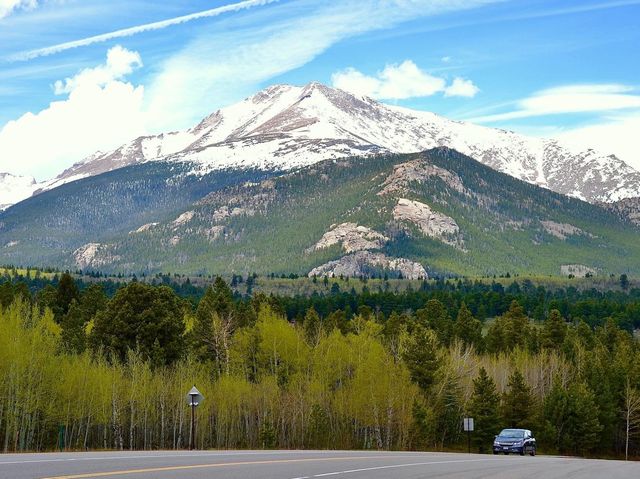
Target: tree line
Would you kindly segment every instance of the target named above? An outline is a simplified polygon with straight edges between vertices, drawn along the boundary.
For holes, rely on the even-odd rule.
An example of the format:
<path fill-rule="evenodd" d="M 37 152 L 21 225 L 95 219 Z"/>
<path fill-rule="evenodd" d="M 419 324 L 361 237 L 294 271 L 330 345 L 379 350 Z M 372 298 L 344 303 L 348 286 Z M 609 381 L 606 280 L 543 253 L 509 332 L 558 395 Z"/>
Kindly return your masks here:
<path fill-rule="evenodd" d="M 510 288 L 454 283 L 398 294 L 383 291 L 293 298 L 255 294 L 241 298 L 220 277 L 197 298 L 180 296 L 172 287 L 132 281 L 107 294 L 100 283 L 82 284 L 65 274 L 36 291 L 26 282 L 6 281 L 0 284 L 0 446 L 5 451 L 101 448 L 129 449 L 186 448 L 190 429 L 185 394 L 194 383 L 207 399 L 197 409 L 197 446 L 204 448 L 351 448 L 453 450 L 465 447 L 460 423 L 465 416 L 475 417 L 474 447 L 488 452 L 494 435 L 503 427 L 532 428 L 543 451 L 582 455 L 640 455 L 640 346 L 632 334 L 634 293 L 552 292 L 526 285 Z"/>

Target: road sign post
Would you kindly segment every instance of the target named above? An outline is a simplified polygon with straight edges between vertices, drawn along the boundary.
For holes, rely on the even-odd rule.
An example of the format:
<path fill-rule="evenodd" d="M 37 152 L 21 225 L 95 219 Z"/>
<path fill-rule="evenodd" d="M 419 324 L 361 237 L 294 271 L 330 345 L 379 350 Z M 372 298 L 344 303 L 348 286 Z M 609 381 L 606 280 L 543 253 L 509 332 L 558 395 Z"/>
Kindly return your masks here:
<path fill-rule="evenodd" d="M 190 432 L 189 449 L 192 450 L 195 448 L 195 409 L 204 398 L 204 397 L 194 385 L 192 389 L 188 392 L 187 397 L 187 403 L 191 408 L 191 425 Z"/>
<path fill-rule="evenodd" d="M 474 431 L 474 418 L 464 418 L 463 421 L 463 430 L 468 433 L 467 434 L 468 449 L 468 453 L 471 453 L 471 432 Z"/>

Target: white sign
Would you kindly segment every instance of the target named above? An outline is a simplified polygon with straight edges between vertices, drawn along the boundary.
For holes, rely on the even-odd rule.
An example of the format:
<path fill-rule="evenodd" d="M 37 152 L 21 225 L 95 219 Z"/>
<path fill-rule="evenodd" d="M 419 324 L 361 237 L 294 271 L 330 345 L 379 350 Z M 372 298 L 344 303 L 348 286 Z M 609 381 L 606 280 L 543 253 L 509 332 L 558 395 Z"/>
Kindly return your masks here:
<path fill-rule="evenodd" d="M 474 431 L 474 419 L 472 418 L 464 418 L 463 421 L 463 429 L 465 432 L 469 432 Z"/>
<path fill-rule="evenodd" d="M 187 397 L 187 404 L 190 406 L 198 406 L 198 405 L 204 398 L 204 397 L 195 386 L 188 392 Z"/>

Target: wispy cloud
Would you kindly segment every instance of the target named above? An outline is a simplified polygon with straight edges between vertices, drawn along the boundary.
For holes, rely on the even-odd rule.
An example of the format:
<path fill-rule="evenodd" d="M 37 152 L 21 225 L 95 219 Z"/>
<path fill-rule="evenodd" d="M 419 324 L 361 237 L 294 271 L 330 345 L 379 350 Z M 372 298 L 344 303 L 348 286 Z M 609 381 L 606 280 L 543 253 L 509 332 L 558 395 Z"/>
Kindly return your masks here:
<path fill-rule="evenodd" d="M 31 10 L 37 7 L 39 1 L 35 0 L 0 0 L 0 19 L 8 16 L 14 12 L 20 10 Z"/>
<path fill-rule="evenodd" d="M 634 88 L 629 86 L 617 84 L 589 84 L 585 85 L 571 85 L 548 89 L 537 92 L 530 96 L 515 102 L 516 109 L 505 112 L 469 118 L 469 121 L 480 123 L 493 123 L 525 118 L 552 115 L 576 113 L 601 112 L 621 110 L 635 108 L 640 108 L 640 95 L 633 94 Z"/>
<path fill-rule="evenodd" d="M 157 122 L 157 129 L 184 127 L 228 101 L 250 93 L 263 82 L 306 64 L 340 41 L 369 32 L 392 27 L 406 21 L 425 18 L 442 13 L 479 7 L 498 0 L 342 0 L 338 2 L 326 2 L 318 0 L 299 0 L 254 13 L 250 24 L 243 21 L 240 27 L 225 31 L 222 27 L 204 34 L 191 42 L 161 65 L 160 72 L 149 85 L 146 101 Z M 170 117 L 165 116 L 166 111 L 177 112 Z"/>
<path fill-rule="evenodd" d="M 226 13 L 235 12 L 269 4 L 278 2 L 280 0 L 245 0 L 240 2 L 160 21 L 135 26 L 85 38 L 18 53 L 10 56 L 6 60 L 13 61 L 23 61 L 58 53 L 71 49 L 107 41 L 118 38 L 126 37 L 150 31 L 159 30 L 172 26 L 186 23 L 194 20 L 211 17 L 215 17 Z M 26 0 L 25 3 L 36 3 L 35 0 Z M 19 1 L 17 0 L 0 0 L 0 2 L 9 1 Z"/>
<path fill-rule="evenodd" d="M 474 97 L 480 90 L 469 80 L 457 77 L 448 86 L 445 78 L 435 76 L 421 69 L 412 60 L 406 60 L 400 64 L 394 65 L 388 65 L 374 76 L 366 75 L 353 68 L 337 72 L 332 75 L 332 82 L 335 87 L 348 91 L 368 96 L 372 98 L 397 100 L 413 98 L 427 97 L 441 92 L 447 97 L 459 96 L 466 97 Z"/>

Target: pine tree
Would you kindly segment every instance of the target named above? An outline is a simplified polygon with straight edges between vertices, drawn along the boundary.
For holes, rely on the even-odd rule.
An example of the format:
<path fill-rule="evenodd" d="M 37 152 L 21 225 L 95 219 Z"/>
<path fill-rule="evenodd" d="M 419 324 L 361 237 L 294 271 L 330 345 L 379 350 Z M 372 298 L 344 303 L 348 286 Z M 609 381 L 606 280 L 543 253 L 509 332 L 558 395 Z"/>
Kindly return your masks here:
<path fill-rule="evenodd" d="M 558 350 L 564 343 L 567 333 L 567 327 L 560 313 L 557 309 L 550 311 L 549 316 L 544 323 L 541 338 L 542 346 L 545 348 Z"/>
<path fill-rule="evenodd" d="M 531 420 L 534 404 L 534 399 L 530 389 L 523 376 L 519 371 L 515 371 L 510 377 L 508 383 L 508 391 L 503 394 L 501 407 L 504 424 L 514 428 L 522 428 L 531 427 Z"/>
<path fill-rule="evenodd" d="M 313 346 L 317 345 L 322 329 L 322 322 L 320 318 L 315 309 L 312 307 L 307 310 L 304 319 L 303 327 L 304 329 L 305 337 L 309 345 Z"/>
<path fill-rule="evenodd" d="M 500 427 L 500 419 L 498 414 L 499 398 L 496 388 L 495 382 L 489 377 L 485 369 L 481 367 L 478 377 L 473 380 L 473 391 L 470 402 L 469 409 L 469 416 L 474 418 L 474 422 L 475 430 L 473 434 L 473 441 L 481 453 L 490 448 L 495 435 L 498 434 Z"/>
<path fill-rule="evenodd" d="M 410 373 L 412 379 L 425 393 L 429 390 L 434 381 L 435 376 L 440 364 L 440 360 L 438 354 L 438 340 L 434 332 L 420 325 L 416 325 L 411 335 L 406 340 L 402 353 L 402 357 Z"/>
<path fill-rule="evenodd" d="M 482 350 L 482 323 L 472 315 L 471 311 L 467 307 L 465 303 L 463 302 L 458 313 L 457 319 L 454 325 L 454 333 L 455 337 L 461 340 L 466 348 L 473 346 L 477 349 Z"/>
<path fill-rule="evenodd" d="M 453 332 L 453 323 L 443 303 L 436 299 L 428 300 L 424 308 L 416 311 L 416 320 L 424 327 L 428 327 L 434 330 L 441 344 L 448 346 L 451 340 Z"/>

